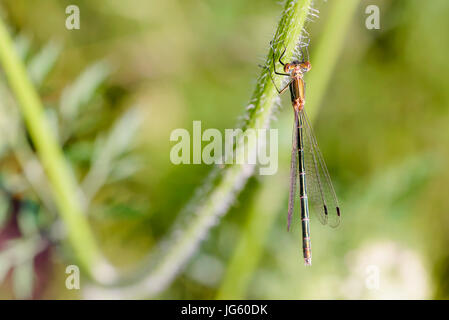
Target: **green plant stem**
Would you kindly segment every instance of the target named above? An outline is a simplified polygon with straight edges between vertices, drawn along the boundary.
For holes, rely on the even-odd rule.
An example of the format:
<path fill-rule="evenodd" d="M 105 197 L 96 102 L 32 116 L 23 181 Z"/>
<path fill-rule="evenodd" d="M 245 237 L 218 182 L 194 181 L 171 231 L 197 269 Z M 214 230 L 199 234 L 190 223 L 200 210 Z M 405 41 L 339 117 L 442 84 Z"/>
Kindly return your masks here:
<path fill-rule="evenodd" d="M 269 214 L 266 210 L 273 210 L 283 207 L 281 203 L 272 203 L 260 206 L 264 198 L 263 193 L 268 193 L 273 201 L 285 201 L 285 198 L 277 196 L 276 188 L 270 189 L 271 184 L 282 185 L 270 180 L 264 182 L 267 186 L 261 190 L 261 196 L 257 199 L 253 209 L 251 209 L 240 239 L 227 267 L 227 271 L 218 291 L 217 299 L 245 299 L 247 287 L 256 268 L 263 251 L 265 240 L 274 221 L 274 214 Z M 316 48 L 312 53 L 311 60 L 313 66 L 312 70 L 307 76 L 307 99 L 306 109 L 312 121 L 319 112 L 320 102 L 324 95 L 338 58 L 341 52 L 349 24 L 352 19 L 355 9 L 360 0 L 335 0 L 332 4 L 329 15 Z M 279 152 L 290 153 L 287 149 Z M 286 115 L 291 117 L 290 112 Z"/>
<path fill-rule="evenodd" d="M 40 99 L 28 76 L 24 65 L 15 51 L 12 41 L 2 20 L 0 18 L 0 60 L 10 86 L 16 97 L 23 117 L 31 138 L 36 148 L 39 157 L 48 176 L 55 202 L 68 234 L 68 239 L 81 266 L 92 276 L 102 260 L 101 255 L 82 209 L 78 198 L 79 192 L 76 182 L 69 167 L 45 117 Z"/>
<path fill-rule="evenodd" d="M 201 197 L 192 206 L 191 214 L 188 219 L 182 218 L 181 223 L 176 223 L 161 256 L 155 267 L 138 280 L 123 286 L 112 288 L 91 287 L 86 292 L 87 298 L 113 298 L 122 299 L 156 295 L 166 288 L 199 246 L 200 242 L 204 239 L 208 231 L 227 210 L 252 174 L 254 169 L 254 165 L 244 165 L 234 164 L 228 166 L 218 174 L 218 181 L 214 183 L 210 190 L 203 192 L 207 196 Z M 287 0 L 276 33 L 274 45 L 277 54 L 286 47 L 285 60 L 290 59 L 298 43 L 312 0 Z M 278 94 L 271 81 L 269 73 L 273 70 L 263 69 L 258 81 L 249 106 L 247 120 L 243 127 L 243 130 L 268 128 L 273 112 L 277 108 Z M 236 145 L 252 154 L 256 149 L 258 144 L 241 139 L 245 142 Z M 272 51 L 270 49 L 266 62 L 266 66 L 271 66 Z"/>

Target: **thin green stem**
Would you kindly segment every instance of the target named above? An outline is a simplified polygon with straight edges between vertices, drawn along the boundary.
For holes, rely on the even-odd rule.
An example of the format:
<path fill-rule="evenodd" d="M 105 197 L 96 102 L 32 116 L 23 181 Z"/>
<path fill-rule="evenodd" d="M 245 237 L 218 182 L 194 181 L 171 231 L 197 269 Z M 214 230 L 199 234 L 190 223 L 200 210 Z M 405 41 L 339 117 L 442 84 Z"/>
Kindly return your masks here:
<path fill-rule="evenodd" d="M 79 199 L 79 189 L 71 171 L 44 115 L 44 109 L 39 97 L 28 76 L 24 65 L 15 51 L 12 41 L 2 20 L 0 18 L 0 60 L 10 86 L 19 103 L 20 109 L 31 138 L 36 148 L 39 157 L 48 176 L 58 211 L 68 232 L 68 239 L 81 266 L 92 276 L 99 278 L 94 274 L 102 272 L 96 270 L 103 261 L 100 252 L 86 218 L 82 211 Z"/>

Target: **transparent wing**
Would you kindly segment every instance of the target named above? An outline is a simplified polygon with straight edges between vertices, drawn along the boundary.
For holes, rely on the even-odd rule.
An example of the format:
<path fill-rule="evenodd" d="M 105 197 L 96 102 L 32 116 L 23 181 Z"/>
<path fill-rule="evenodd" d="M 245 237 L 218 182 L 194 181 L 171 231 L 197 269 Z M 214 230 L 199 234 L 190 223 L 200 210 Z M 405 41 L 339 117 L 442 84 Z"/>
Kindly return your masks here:
<path fill-rule="evenodd" d="M 298 134 L 297 125 L 298 121 L 297 117 L 298 117 L 296 112 L 294 112 L 295 116 L 295 121 L 293 126 L 292 141 L 291 165 L 290 172 L 290 188 L 288 208 L 287 226 L 287 230 L 290 230 L 291 220 L 292 220 L 293 212 L 295 205 L 296 195 L 296 191 L 298 168 L 298 146 L 297 148 Z"/>
<path fill-rule="evenodd" d="M 327 224 L 332 227 L 337 227 L 340 223 L 340 209 L 333 185 L 332 184 L 329 173 L 320 150 L 317 143 L 314 133 L 304 109 L 300 113 L 301 121 L 303 126 L 304 144 L 304 157 L 306 173 L 306 183 L 309 206 L 311 210 L 319 219 L 322 224 Z"/>

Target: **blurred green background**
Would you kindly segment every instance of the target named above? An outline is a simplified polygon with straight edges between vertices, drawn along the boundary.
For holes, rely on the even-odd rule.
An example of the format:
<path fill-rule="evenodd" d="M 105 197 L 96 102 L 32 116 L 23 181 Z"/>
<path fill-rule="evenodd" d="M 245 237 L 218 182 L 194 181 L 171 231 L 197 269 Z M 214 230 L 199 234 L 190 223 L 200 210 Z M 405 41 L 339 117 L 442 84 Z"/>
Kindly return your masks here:
<path fill-rule="evenodd" d="M 449 3 L 444 0 L 375 1 L 380 9 L 380 30 L 367 30 L 365 9 L 372 1 L 361 0 L 351 19 L 339 57 L 314 118 L 315 131 L 341 202 L 343 218 L 341 226 L 335 230 L 320 225 L 316 219 L 312 219 L 313 267 L 303 266 L 299 224 L 286 233 L 287 200 L 292 117 L 288 94 L 282 98 L 282 109 L 270 126 L 279 129 L 279 171 L 275 176 L 252 176 L 229 211 L 209 233 L 188 263 L 164 291 L 154 297 L 164 299 L 212 299 L 217 298 L 260 299 L 401 299 L 449 298 L 449 171 L 447 167 L 449 140 L 449 63 L 447 57 L 449 50 Z M 65 9 L 72 1 L 0 0 L 0 15 L 9 27 L 19 53 L 26 64 L 75 176 L 90 197 L 89 220 L 103 252 L 114 265 L 130 272 L 169 231 L 176 218 L 212 169 L 207 165 L 173 165 L 170 161 L 170 133 L 177 128 L 192 130 L 192 120 L 202 120 L 202 128 L 234 128 L 248 103 L 266 54 L 282 9 L 281 4 L 271 0 L 242 0 L 77 1 L 81 14 L 81 29 L 69 31 L 65 27 Z M 88 280 L 82 277 L 81 290 L 66 290 L 65 267 L 76 262 L 63 238 L 60 222 L 37 193 L 30 188 L 20 158 L 21 151 L 27 160 L 35 147 L 21 124 L 19 110 L 0 68 L 0 112 L 2 131 L 14 132 L 14 145 L 0 135 L 0 182 L 4 191 L 0 197 L 0 298 L 83 299 L 83 287 Z M 324 27 L 333 7 L 333 1 L 314 1 L 321 17 L 306 25 L 311 36 L 310 59 L 314 66 L 314 46 L 323 36 Z M 51 199 L 51 194 L 43 185 L 40 192 Z M 29 244 L 37 235 L 42 246 Z"/>

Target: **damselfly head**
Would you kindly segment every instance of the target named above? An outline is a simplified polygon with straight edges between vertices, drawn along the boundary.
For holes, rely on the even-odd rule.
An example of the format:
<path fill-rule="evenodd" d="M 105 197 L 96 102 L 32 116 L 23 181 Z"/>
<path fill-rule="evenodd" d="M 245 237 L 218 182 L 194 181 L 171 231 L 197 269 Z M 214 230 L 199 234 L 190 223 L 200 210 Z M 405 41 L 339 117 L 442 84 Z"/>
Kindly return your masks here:
<path fill-rule="evenodd" d="M 286 63 L 284 67 L 284 71 L 287 73 L 291 73 L 297 71 L 298 68 L 300 64 L 300 62 L 295 60 L 290 63 Z"/>
<path fill-rule="evenodd" d="M 284 71 L 293 75 L 301 75 L 307 72 L 311 69 L 311 65 L 309 61 L 302 62 L 295 60 L 290 63 L 286 63 L 284 67 Z"/>

